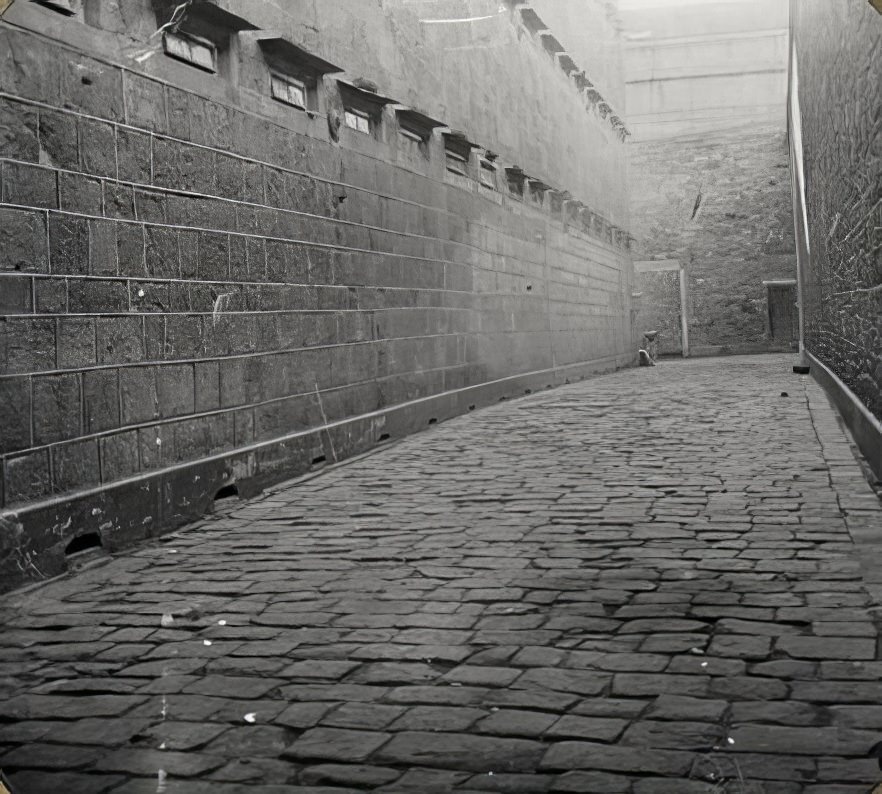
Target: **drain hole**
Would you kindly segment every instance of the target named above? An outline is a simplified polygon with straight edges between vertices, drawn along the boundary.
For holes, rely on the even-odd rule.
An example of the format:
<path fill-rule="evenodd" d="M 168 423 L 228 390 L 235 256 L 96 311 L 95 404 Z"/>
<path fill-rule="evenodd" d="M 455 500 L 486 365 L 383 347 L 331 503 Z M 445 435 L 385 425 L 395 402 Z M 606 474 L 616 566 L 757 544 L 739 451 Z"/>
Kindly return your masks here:
<path fill-rule="evenodd" d="M 524 392 L 527 396 L 528 395 L 532 394 L 532 390 L 528 388 L 529 389 L 525 389 Z"/>
<path fill-rule="evenodd" d="M 382 442 L 386 441 L 390 439 L 390 434 L 386 433 L 382 433 L 384 434 L 380 435 L 378 441 Z"/>
<path fill-rule="evenodd" d="M 507 400 L 508 399 L 507 396 L 502 396 L 499 398 L 499 402 L 502 402 Z"/>
<path fill-rule="evenodd" d="M 233 497 L 238 497 L 239 492 L 237 486 L 233 483 L 224 486 L 215 493 L 214 500 L 217 501 Z"/>
<path fill-rule="evenodd" d="M 68 556 L 92 549 L 98 548 L 102 548 L 102 544 L 100 536 L 97 532 L 91 532 L 76 537 L 65 547 L 65 554 Z"/>
<path fill-rule="evenodd" d="M 326 462 L 326 456 L 324 455 L 319 455 L 321 456 L 314 457 L 312 460 L 312 465 L 314 466 Z"/>
<path fill-rule="evenodd" d="M 431 425 L 436 424 L 438 420 L 434 417 L 433 417 L 428 420 L 428 424 Z"/>
<path fill-rule="evenodd" d="M 473 404 L 468 406 L 468 410 L 470 411 L 474 411 L 476 409 L 476 405 Z"/>

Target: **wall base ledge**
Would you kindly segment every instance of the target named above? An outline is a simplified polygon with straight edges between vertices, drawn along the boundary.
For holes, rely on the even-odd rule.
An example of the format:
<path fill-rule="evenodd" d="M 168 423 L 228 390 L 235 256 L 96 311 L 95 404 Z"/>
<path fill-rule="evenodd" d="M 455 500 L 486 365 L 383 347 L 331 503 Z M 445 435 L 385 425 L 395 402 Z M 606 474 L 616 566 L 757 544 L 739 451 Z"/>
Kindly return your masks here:
<path fill-rule="evenodd" d="M 845 422 L 854 440 L 875 476 L 882 481 L 882 424 L 835 373 L 810 352 L 806 351 L 806 355 L 810 363 L 812 376 L 826 392 Z"/>

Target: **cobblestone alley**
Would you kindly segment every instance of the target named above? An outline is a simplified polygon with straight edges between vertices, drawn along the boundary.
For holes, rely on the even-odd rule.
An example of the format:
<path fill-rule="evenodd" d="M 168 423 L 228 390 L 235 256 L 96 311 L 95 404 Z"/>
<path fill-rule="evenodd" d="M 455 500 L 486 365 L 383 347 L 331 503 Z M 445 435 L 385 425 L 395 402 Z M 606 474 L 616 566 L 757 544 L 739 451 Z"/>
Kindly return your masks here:
<path fill-rule="evenodd" d="M 286 487 L 99 566 L 5 597 L 2 603 L 0 764 L 17 794 L 112 792 L 116 794 L 280 794 L 284 792 L 481 792 L 867 794 L 880 777 L 871 749 L 882 737 L 882 687 L 874 600 L 875 558 L 861 537 L 880 523 L 879 507 L 824 396 L 813 380 L 792 375 L 788 355 L 673 362 L 599 377 L 462 416 L 371 455 Z"/>

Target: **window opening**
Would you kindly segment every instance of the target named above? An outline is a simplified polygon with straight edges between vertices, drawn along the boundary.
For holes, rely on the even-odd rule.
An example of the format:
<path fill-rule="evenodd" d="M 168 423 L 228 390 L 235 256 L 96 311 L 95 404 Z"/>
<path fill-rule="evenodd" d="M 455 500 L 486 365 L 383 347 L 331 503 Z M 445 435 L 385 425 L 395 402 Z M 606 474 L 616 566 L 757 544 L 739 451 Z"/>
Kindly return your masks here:
<path fill-rule="evenodd" d="M 344 116 L 344 121 L 346 126 L 361 133 L 367 134 L 371 134 L 371 120 L 369 115 L 365 112 L 354 109 L 345 109 Z"/>
<path fill-rule="evenodd" d="M 459 154 L 450 151 L 446 151 L 446 167 L 449 172 L 465 176 L 467 172 L 467 162 L 466 158 Z"/>
<path fill-rule="evenodd" d="M 165 53 L 175 59 L 188 63 L 206 71 L 213 73 L 217 72 L 217 48 L 210 40 L 179 31 L 164 33 L 163 39 Z"/>
<path fill-rule="evenodd" d="M 307 99 L 307 86 L 302 81 L 276 74 L 271 75 L 271 87 L 272 97 L 277 100 L 284 103 L 304 110 L 308 108 Z"/>
<path fill-rule="evenodd" d="M 506 169 L 506 175 L 509 191 L 514 197 L 523 198 L 524 194 L 524 183 L 526 178 L 523 171 L 519 167 L 516 166 Z"/>

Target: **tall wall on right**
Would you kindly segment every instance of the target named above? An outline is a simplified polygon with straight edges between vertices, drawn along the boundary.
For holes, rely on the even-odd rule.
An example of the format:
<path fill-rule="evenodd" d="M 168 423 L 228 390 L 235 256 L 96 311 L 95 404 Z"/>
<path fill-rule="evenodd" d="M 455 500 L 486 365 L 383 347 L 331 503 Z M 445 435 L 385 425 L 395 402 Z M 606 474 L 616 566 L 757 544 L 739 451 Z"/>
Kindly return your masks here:
<path fill-rule="evenodd" d="M 875 415 L 882 420 L 882 15 L 863 0 L 799 0 L 793 7 L 792 26 L 798 65 L 798 96 L 802 129 L 809 253 L 805 269 L 806 348 L 835 372 Z"/>

